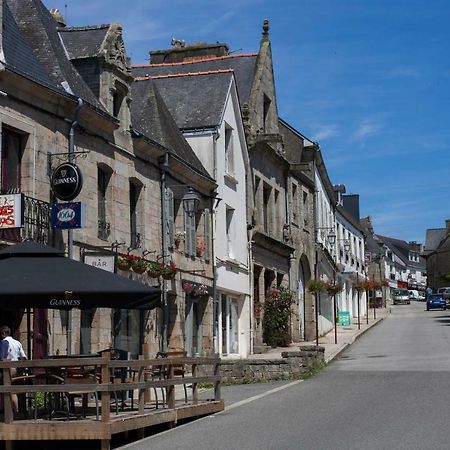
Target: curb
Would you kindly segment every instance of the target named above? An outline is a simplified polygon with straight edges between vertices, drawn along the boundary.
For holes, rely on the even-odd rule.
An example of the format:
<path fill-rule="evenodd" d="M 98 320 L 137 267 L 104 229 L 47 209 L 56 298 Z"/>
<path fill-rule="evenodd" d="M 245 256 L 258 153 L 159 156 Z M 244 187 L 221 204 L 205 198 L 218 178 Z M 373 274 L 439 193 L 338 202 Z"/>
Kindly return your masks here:
<path fill-rule="evenodd" d="M 349 342 L 345 343 L 344 345 L 328 358 L 325 359 L 325 363 L 329 364 L 328 363 L 335 359 L 349 347 L 361 336 L 371 329 L 375 326 L 382 322 L 387 316 L 391 312 L 389 311 L 385 317 L 381 317 L 379 318 L 369 326 L 363 330 L 361 330 L 353 336 L 352 337 Z"/>

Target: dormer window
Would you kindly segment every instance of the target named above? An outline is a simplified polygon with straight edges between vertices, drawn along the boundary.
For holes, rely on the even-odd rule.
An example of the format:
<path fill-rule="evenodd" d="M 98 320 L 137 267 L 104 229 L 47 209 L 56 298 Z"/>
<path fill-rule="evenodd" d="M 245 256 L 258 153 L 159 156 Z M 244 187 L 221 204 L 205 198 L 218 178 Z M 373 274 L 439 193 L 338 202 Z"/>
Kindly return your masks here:
<path fill-rule="evenodd" d="M 111 112 L 113 116 L 120 120 L 123 120 L 122 108 L 125 99 L 127 95 L 127 90 L 126 86 L 121 83 L 117 80 L 116 80 L 111 90 L 112 96 L 112 108 Z"/>
<path fill-rule="evenodd" d="M 271 99 L 265 94 L 264 93 L 263 102 L 263 129 L 264 133 L 268 133 L 268 124 L 269 112 L 271 104 Z"/>
<path fill-rule="evenodd" d="M 226 124 L 225 127 L 225 170 L 226 174 L 233 176 L 234 174 L 234 160 L 233 137 L 233 129 Z"/>

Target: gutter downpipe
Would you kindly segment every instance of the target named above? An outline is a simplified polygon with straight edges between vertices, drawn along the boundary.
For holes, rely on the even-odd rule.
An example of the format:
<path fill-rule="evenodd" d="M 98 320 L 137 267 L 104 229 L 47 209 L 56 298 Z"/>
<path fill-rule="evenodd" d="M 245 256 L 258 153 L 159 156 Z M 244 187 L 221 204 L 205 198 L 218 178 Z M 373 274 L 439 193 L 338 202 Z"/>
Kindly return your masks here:
<path fill-rule="evenodd" d="M 166 152 L 159 165 L 161 172 L 160 184 L 161 194 L 161 209 L 162 231 L 162 256 L 164 264 L 168 264 L 168 239 L 167 241 L 168 230 L 166 204 L 166 182 L 169 165 L 169 154 Z M 167 353 L 168 347 L 168 327 L 169 317 L 168 304 L 167 285 L 168 281 L 163 278 L 162 291 L 162 304 L 163 308 L 161 346 L 162 351 Z"/>
<path fill-rule="evenodd" d="M 221 354 L 219 343 L 219 320 L 216 324 L 216 316 L 218 319 L 219 309 L 219 300 L 217 297 L 217 267 L 215 247 L 216 247 L 216 210 L 220 202 L 220 199 L 214 206 L 214 199 L 211 199 L 212 204 L 210 217 L 212 234 L 211 239 L 212 240 L 211 251 L 213 282 L 212 292 L 213 304 L 213 347 L 217 354 Z M 213 133 L 213 179 L 217 181 L 217 140 L 219 139 L 220 135 L 218 127 L 216 129 Z"/>
<path fill-rule="evenodd" d="M 83 100 L 80 98 L 78 98 L 78 103 L 75 112 L 74 118 L 71 124 L 68 140 L 68 161 L 73 162 L 75 158 L 74 157 L 75 128 L 79 125 L 79 117 L 80 111 L 84 104 Z M 70 308 L 68 311 L 67 334 L 67 353 L 68 355 L 72 354 L 72 336 L 73 330 L 72 315 L 72 311 Z M 68 258 L 73 260 L 73 230 L 69 228 L 67 236 L 67 240 Z"/>
<path fill-rule="evenodd" d="M 313 208 L 313 217 L 315 229 L 314 231 L 315 237 L 315 255 L 314 276 L 315 280 L 319 278 L 319 268 L 318 235 L 318 230 L 319 220 L 317 208 L 318 208 L 318 192 L 316 176 L 316 153 L 314 153 L 313 158 L 313 165 L 312 169 L 315 188 L 314 187 Z M 314 303 L 315 327 L 315 336 L 316 346 L 319 346 L 319 294 L 316 292 L 314 295 L 315 302 Z M 319 148 L 315 147 L 315 152 L 317 152 Z"/>

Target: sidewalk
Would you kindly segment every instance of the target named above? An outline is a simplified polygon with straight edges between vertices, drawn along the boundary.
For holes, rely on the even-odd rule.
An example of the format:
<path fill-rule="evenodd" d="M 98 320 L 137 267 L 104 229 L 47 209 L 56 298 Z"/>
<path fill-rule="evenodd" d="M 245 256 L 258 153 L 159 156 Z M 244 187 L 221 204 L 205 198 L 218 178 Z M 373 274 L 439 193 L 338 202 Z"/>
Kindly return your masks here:
<path fill-rule="evenodd" d="M 373 308 L 369 312 L 369 316 L 368 325 L 366 317 L 361 317 L 359 329 L 357 318 L 352 318 L 351 326 L 338 326 L 337 335 L 337 344 L 335 344 L 335 335 L 334 328 L 325 335 L 319 338 L 319 345 L 325 348 L 325 362 L 327 363 L 334 359 L 360 336 L 384 319 L 391 313 L 389 304 L 386 308 L 376 308 L 376 319 L 373 318 Z M 267 353 L 249 355 L 248 359 L 263 359 L 267 360 L 274 359 L 280 359 L 282 351 L 297 350 L 299 346 L 316 345 L 316 340 L 312 341 L 306 341 L 298 343 L 293 343 L 288 347 L 284 347 L 270 348 Z"/>

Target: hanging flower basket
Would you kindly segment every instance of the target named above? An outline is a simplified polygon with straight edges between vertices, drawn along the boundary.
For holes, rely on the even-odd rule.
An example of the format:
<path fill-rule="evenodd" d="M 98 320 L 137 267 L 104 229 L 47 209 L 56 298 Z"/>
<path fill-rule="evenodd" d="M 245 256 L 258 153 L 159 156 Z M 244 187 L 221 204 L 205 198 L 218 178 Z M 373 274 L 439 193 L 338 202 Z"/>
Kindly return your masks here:
<path fill-rule="evenodd" d="M 162 266 L 159 262 L 155 261 L 150 261 L 147 266 L 147 274 L 152 278 L 158 278 L 160 275 L 161 277 Z"/>
<path fill-rule="evenodd" d="M 325 291 L 325 285 L 323 281 L 319 279 L 311 279 L 308 284 L 308 291 L 313 294 L 317 294 Z"/>
<path fill-rule="evenodd" d="M 142 274 L 147 271 L 147 262 L 141 258 L 138 259 L 133 261 L 132 260 L 131 267 L 134 273 Z"/>
<path fill-rule="evenodd" d="M 174 263 L 172 261 L 167 265 L 162 267 L 161 271 L 161 275 L 163 278 L 164 279 L 169 280 L 174 279 L 177 272 L 177 269 Z"/>
<path fill-rule="evenodd" d="M 122 257 L 118 257 L 116 265 L 117 269 L 124 271 L 128 271 L 131 267 L 131 262 L 127 259 Z"/>
<path fill-rule="evenodd" d="M 353 288 L 358 292 L 361 292 L 367 289 L 368 289 L 368 282 L 366 281 L 358 281 L 353 284 Z"/>
<path fill-rule="evenodd" d="M 182 285 L 182 290 L 188 295 L 189 295 L 193 292 L 194 286 L 194 285 L 188 282 L 184 282 Z"/>
<path fill-rule="evenodd" d="M 330 281 L 326 283 L 325 284 L 325 288 L 327 292 L 330 296 L 333 296 L 342 292 L 344 287 L 342 283 L 334 282 L 335 281 Z"/>

